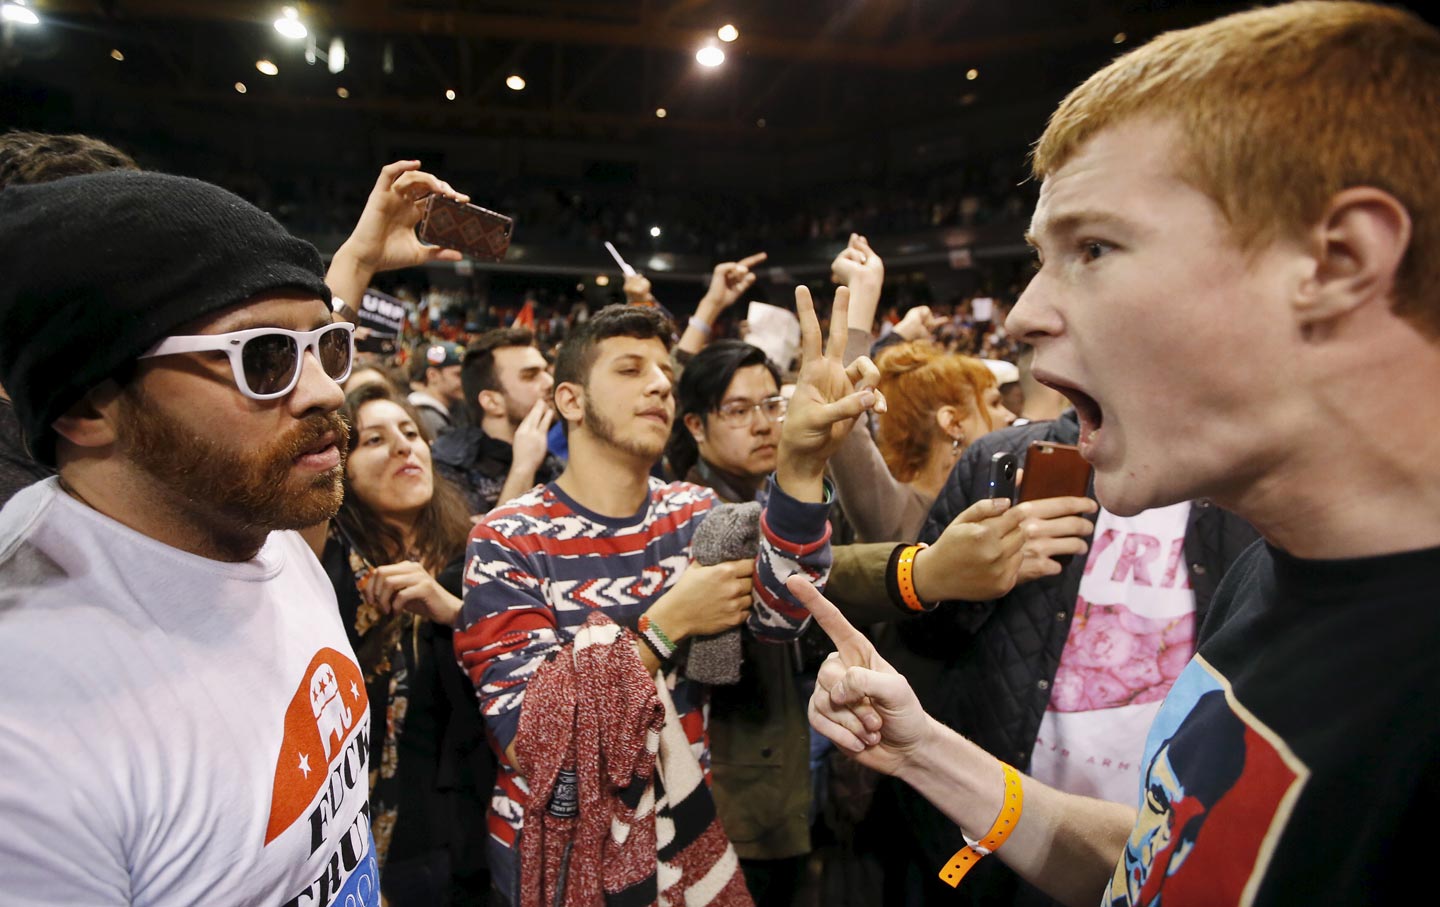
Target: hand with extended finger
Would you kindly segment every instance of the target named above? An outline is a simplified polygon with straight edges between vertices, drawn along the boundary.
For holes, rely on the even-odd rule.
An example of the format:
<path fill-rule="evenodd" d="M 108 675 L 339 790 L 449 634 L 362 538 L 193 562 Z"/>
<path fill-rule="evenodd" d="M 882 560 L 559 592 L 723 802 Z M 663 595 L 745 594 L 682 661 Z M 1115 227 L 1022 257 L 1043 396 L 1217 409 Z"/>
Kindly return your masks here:
<path fill-rule="evenodd" d="M 1085 555 L 1088 551 L 1087 540 L 1093 532 L 1094 524 L 1088 516 L 1098 510 L 1097 502 L 1085 497 L 1058 497 L 1025 502 L 1014 507 L 1024 539 L 1018 583 L 1060 574 L 1064 568 L 1058 558 Z"/>
<path fill-rule="evenodd" d="M 721 262 L 714 267 L 710 284 L 707 292 L 699 307 L 711 307 L 717 313 L 727 308 L 739 299 L 754 283 L 757 277 L 751 268 L 764 261 L 769 255 L 764 252 L 759 252 L 745 257 L 735 262 Z"/>
<path fill-rule="evenodd" d="M 425 197 L 437 194 L 468 203 L 469 196 L 455 191 L 448 183 L 420 169 L 420 161 L 411 160 L 394 162 L 382 168 L 355 229 L 336 254 L 337 258 L 350 258 L 372 273 L 419 265 L 432 260 L 459 261 L 463 256 L 459 251 L 424 245 L 413 232 L 423 214 Z"/>
<path fill-rule="evenodd" d="M 709 565 L 691 563 L 673 586 L 646 612 L 674 643 L 688 636 L 708 636 L 741 624 L 748 618 L 752 602 L 754 559 L 741 559 Z"/>
<path fill-rule="evenodd" d="M 891 775 L 898 774 L 923 746 L 932 724 L 905 678 L 879 656 L 872 643 L 843 617 L 835 606 L 822 596 L 804 576 L 793 576 L 785 582 L 789 590 L 810 612 L 838 649 L 822 664 L 808 710 L 811 725 L 853 758 L 869 768 Z"/>
<path fill-rule="evenodd" d="M 832 280 L 839 285 L 849 287 L 854 295 L 864 289 L 871 289 L 878 294 L 884 278 L 884 261 L 870 246 L 865 237 L 852 233 L 846 246 L 832 262 Z"/>
<path fill-rule="evenodd" d="M 454 626 L 463 601 L 444 589 L 422 565 L 413 561 L 404 561 L 379 567 L 373 571 L 363 591 L 365 599 L 386 615 L 404 611 L 414 613 L 448 626 Z"/>
<path fill-rule="evenodd" d="M 979 500 L 954 518 L 933 545 L 918 552 L 914 564 L 914 584 L 916 595 L 926 604 L 948 600 L 982 601 L 1006 595 L 1016 584 L 1021 570 L 1025 537 L 1018 508 L 1012 508 L 1007 498 Z"/>
<path fill-rule="evenodd" d="M 934 331 L 945 324 L 947 319 L 942 316 L 934 315 L 928 306 L 921 305 L 911 308 L 894 328 L 895 332 L 907 341 L 913 341 L 930 338 Z"/>
<path fill-rule="evenodd" d="M 885 400 L 877 388 L 879 373 L 868 357 L 859 357 L 847 367 L 842 363 L 846 341 L 849 289 L 838 289 L 832 311 L 828 348 L 822 348 L 820 328 L 808 288 L 799 285 L 795 291 L 802 338 L 802 364 L 781 434 L 777 480 L 788 494 L 805 501 L 820 500 L 821 479 L 825 465 L 861 414 L 870 410 L 885 412 Z"/>

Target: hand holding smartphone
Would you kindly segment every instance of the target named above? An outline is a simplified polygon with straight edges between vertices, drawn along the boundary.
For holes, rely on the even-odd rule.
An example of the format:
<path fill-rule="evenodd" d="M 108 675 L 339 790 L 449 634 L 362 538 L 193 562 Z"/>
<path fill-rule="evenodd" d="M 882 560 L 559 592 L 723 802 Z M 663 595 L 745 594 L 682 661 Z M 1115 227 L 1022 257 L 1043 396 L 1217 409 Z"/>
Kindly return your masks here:
<path fill-rule="evenodd" d="M 1017 456 L 1006 452 L 998 452 L 991 457 L 988 480 L 989 496 L 1007 498 L 1017 503 L 1056 497 L 1084 497 L 1088 495 L 1091 467 L 1083 458 L 1076 446 L 1045 441 L 1033 441 L 1027 450 L 1024 469 L 1017 469 Z M 1016 496 L 1017 473 L 1019 480 L 1019 492 Z"/>
<path fill-rule="evenodd" d="M 423 242 L 460 251 L 472 259 L 486 261 L 499 261 L 504 258 L 509 246 L 513 229 L 513 218 L 473 204 L 458 202 L 440 195 L 431 195 L 426 200 L 425 210 L 418 228 L 418 236 Z"/>
<path fill-rule="evenodd" d="M 1077 446 L 1044 441 L 1034 441 L 1029 446 L 1021 478 L 1017 503 L 1059 497 L 1084 497 L 1088 495 L 1092 467 L 1083 459 Z"/>

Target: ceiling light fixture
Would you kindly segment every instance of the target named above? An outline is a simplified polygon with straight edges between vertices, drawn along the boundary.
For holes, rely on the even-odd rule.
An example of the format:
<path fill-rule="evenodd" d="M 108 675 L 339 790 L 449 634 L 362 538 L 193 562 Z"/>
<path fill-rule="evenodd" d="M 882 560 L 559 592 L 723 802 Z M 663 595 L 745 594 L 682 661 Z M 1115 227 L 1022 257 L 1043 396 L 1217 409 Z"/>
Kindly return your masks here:
<path fill-rule="evenodd" d="M 725 61 L 725 54 L 720 48 L 712 45 L 707 45 L 696 52 L 696 59 L 699 64 L 711 68 L 720 66 Z"/>
<path fill-rule="evenodd" d="M 511 74 L 505 81 L 506 86 L 513 91 L 521 91 L 525 89 L 527 84 L 524 78 L 518 74 Z"/>
<path fill-rule="evenodd" d="M 328 71 L 333 74 L 338 74 L 343 71 L 347 61 L 345 46 L 343 40 L 338 36 L 331 39 L 326 57 Z"/>
<path fill-rule="evenodd" d="M 234 85 L 234 88 L 237 93 L 244 94 L 247 92 L 247 86 L 242 82 L 237 81 Z"/>
<path fill-rule="evenodd" d="M 268 76 L 274 76 L 278 74 L 278 66 L 273 62 L 267 59 L 261 59 L 256 62 L 255 66 L 258 71 Z"/>
<path fill-rule="evenodd" d="M 0 20 L 11 23 L 27 26 L 35 26 L 40 24 L 40 20 L 37 14 L 25 6 L 21 0 L 14 2 L 6 2 L 0 5 Z"/>
<path fill-rule="evenodd" d="M 336 93 L 339 98 L 344 99 L 348 98 L 350 93 L 346 87 L 341 86 L 336 88 Z"/>
<path fill-rule="evenodd" d="M 453 101 L 456 99 L 456 92 L 452 89 L 447 89 L 445 93 L 446 100 Z"/>
<path fill-rule="evenodd" d="M 663 107 L 658 107 L 655 111 L 655 116 L 662 119 L 666 117 L 668 113 L 667 109 Z"/>
<path fill-rule="evenodd" d="M 739 35 L 738 29 L 732 24 L 727 23 L 718 29 L 717 34 L 720 40 L 727 43 L 733 42 L 738 39 Z"/>
<path fill-rule="evenodd" d="M 123 62 L 125 58 L 121 50 L 117 49 L 113 49 L 110 53 L 110 58 L 118 62 Z"/>
<path fill-rule="evenodd" d="M 973 81 L 977 79 L 979 75 L 978 69 L 973 68 L 966 71 L 966 80 Z"/>
<path fill-rule="evenodd" d="M 283 7 L 281 18 L 274 20 L 274 27 L 282 36 L 294 40 L 304 39 L 308 33 L 304 24 L 299 20 L 297 10 L 293 7 Z"/>
<path fill-rule="evenodd" d="M 1116 44 L 1123 44 L 1127 40 L 1127 36 L 1125 32 L 1117 32 L 1112 40 Z"/>
<path fill-rule="evenodd" d="M 650 237 L 656 238 L 660 237 L 662 232 L 660 226 L 652 226 L 649 231 Z"/>
<path fill-rule="evenodd" d="M 595 285 L 603 287 L 608 286 L 610 279 L 608 275 L 602 274 L 595 277 Z"/>

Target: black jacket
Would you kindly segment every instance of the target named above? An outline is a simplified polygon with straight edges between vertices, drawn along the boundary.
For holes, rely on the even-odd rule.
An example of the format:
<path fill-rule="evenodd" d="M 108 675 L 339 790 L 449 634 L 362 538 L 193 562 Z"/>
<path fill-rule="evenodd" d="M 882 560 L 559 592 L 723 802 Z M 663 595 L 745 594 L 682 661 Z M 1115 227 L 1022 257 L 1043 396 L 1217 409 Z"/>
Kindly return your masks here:
<path fill-rule="evenodd" d="M 476 425 L 462 424 L 439 436 L 431 446 L 432 458 L 438 473 L 453 483 L 464 495 L 472 514 L 485 514 L 502 502 L 498 501 L 513 460 L 513 448 L 510 443 L 489 436 Z M 535 484 L 547 484 L 563 473 L 564 464 L 548 452 L 535 477 Z"/>
<path fill-rule="evenodd" d="M 1001 599 L 982 602 L 945 602 L 932 612 L 899 626 L 900 650 L 885 655 L 909 678 L 926 710 L 999 758 L 1026 772 L 1070 628 L 1085 563 L 1084 556 L 1072 558 L 1060 575 L 1023 584 Z M 1005 450 L 1022 459 L 1032 440 L 1075 444 L 1080 428 L 1073 410 L 1067 410 L 1059 419 L 1002 429 L 980 438 L 967 450 L 942 490 L 921 532 L 921 541 L 934 542 L 956 515 L 988 494 L 988 465 L 993 454 Z M 1185 543 L 1186 563 L 1196 603 L 1196 628 L 1200 628 L 1218 583 L 1234 559 L 1259 536 L 1247 522 L 1205 501 L 1197 501 L 1190 510 Z M 937 870 L 963 843 L 959 829 L 920 797 L 902 785 L 893 785 L 901 811 L 908 819 L 925 864 Z M 999 861 L 983 861 L 960 888 L 962 892 L 1000 904 L 1015 898 L 1002 893 L 1017 880 Z"/>

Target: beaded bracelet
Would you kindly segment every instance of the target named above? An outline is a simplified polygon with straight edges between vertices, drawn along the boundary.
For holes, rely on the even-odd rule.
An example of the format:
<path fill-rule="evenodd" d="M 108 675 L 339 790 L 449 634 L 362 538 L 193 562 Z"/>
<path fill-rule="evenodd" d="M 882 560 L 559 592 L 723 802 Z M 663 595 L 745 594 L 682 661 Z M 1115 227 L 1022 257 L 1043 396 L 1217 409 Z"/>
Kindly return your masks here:
<path fill-rule="evenodd" d="M 677 646 L 646 613 L 639 618 L 638 627 L 641 637 L 654 652 L 662 663 L 669 661 L 676 654 Z"/>

